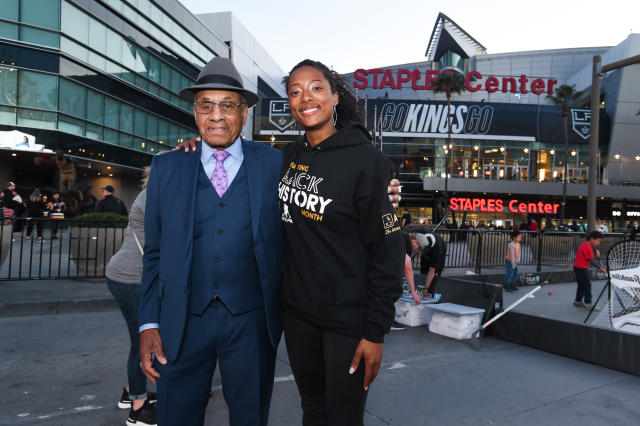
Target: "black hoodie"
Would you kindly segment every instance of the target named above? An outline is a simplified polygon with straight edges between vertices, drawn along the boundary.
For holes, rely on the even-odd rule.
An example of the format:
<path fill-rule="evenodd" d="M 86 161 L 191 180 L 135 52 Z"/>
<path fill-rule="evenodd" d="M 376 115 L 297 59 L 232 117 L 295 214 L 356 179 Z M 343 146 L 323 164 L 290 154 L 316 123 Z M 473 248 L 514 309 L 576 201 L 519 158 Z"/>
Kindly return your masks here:
<path fill-rule="evenodd" d="M 313 148 L 304 136 L 285 149 L 282 175 L 278 190 L 284 230 L 288 245 L 288 253 L 285 257 L 281 299 L 286 313 L 308 322 L 326 331 L 382 343 L 394 318 L 394 302 L 402 294 L 402 275 L 405 255 L 403 239 L 396 213 L 388 198 L 387 189 L 391 176 L 388 162 L 380 151 L 373 147 L 369 133 L 362 125 L 347 121 L 336 133 Z"/>

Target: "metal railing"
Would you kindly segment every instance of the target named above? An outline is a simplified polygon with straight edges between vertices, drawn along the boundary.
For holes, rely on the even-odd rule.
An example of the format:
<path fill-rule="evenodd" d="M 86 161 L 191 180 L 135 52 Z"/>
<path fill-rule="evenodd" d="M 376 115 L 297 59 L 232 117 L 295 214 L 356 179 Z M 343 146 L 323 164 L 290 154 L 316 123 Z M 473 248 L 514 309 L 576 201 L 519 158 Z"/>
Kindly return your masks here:
<path fill-rule="evenodd" d="M 471 268 L 475 274 L 480 274 L 484 268 L 504 267 L 507 247 L 510 241 L 511 231 L 491 230 L 470 230 L 438 229 L 436 233 L 443 237 L 447 245 L 446 268 Z M 586 234 L 581 232 L 529 232 L 522 232 L 520 259 L 520 265 L 536 266 L 536 271 L 541 271 L 543 266 L 570 267 L 573 263 L 579 245 L 586 240 Z M 599 249 L 601 253 L 603 262 L 610 247 L 617 242 L 627 239 L 627 235 L 620 233 L 606 233 Z M 414 268 L 420 269 L 420 253 L 414 253 L 412 259 Z M 417 230 L 413 227 L 411 233 Z"/>
<path fill-rule="evenodd" d="M 3 218 L 0 227 L 0 280 L 71 279 L 104 278 L 107 262 L 121 247 L 127 221 L 99 220 L 52 219 L 44 218 Z"/>

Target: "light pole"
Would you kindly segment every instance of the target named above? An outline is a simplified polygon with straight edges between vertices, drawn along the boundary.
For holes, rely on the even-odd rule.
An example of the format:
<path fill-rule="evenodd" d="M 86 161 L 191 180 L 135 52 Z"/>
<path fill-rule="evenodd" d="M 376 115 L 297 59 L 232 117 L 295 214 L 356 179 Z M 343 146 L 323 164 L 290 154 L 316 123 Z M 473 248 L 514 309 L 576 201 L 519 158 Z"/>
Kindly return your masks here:
<path fill-rule="evenodd" d="M 597 176 L 596 159 L 598 152 L 599 125 L 600 95 L 601 79 L 604 73 L 635 64 L 640 63 L 640 55 L 628 58 L 612 63 L 603 66 L 601 63 L 602 59 L 600 55 L 593 56 L 591 96 L 590 137 L 590 151 L 589 176 Z M 596 204 L 596 179 L 589 179 L 588 184 L 588 218 L 589 230 L 595 230 Z"/>

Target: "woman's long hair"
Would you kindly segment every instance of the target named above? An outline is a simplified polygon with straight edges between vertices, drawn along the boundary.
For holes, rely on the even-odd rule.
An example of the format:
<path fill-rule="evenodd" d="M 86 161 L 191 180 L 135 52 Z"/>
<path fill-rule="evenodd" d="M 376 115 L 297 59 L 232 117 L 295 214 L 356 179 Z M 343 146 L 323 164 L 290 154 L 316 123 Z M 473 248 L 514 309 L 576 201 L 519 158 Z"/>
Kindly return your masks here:
<path fill-rule="evenodd" d="M 42 195 L 38 188 L 37 188 L 30 194 L 29 199 L 29 201 L 33 203 L 40 202 L 42 201 Z"/>
<path fill-rule="evenodd" d="M 359 104 L 349 89 L 347 84 L 343 77 L 335 71 L 330 69 L 321 62 L 309 59 L 305 59 L 293 67 L 287 76 L 284 77 L 282 81 L 288 93 L 288 85 L 290 81 L 290 76 L 298 69 L 306 66 L 314 68 L 322 73 L 329 83 L 332 93 L 338 93 L 339 101 L 336 106 L 337 122 L 337 126 L 347 120 L 361 122 Z"/>

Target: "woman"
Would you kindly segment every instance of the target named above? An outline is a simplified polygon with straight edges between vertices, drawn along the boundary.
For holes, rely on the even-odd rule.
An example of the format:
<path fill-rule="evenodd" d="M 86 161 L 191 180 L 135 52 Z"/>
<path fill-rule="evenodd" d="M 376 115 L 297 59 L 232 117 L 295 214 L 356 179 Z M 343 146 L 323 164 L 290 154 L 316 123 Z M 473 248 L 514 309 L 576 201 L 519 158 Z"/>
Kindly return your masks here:
<path fill-rule="evenodd" d="M 319 62 L 306 60 L 295 66 L 284 80 L 292 113 L 297 123 L 304 128 L 306 134 L 285 149 L 279 193 L 284 230 L 289 252 L 285 256 L 281 297 L 284 313 L 284 332 L 291 366 L 302 400 L 304 425 L 362 425 L 368 388 L 375 378 L 381 362 L 384 334 L 388 332 L 394 318 L 394 302 L 402 293 L 402 274 L 404 261 L 403 240 L 396 214 L 387 196 L 387 186 L 391 176 L 388 164 L 381 152 L 372 146 L 370 133 L 359 123 L 358 105 L 342 77 Z"/>
<path fill-rule="evenodd" d="M 124 388 L 118 406 L 122 409 L 130 409 L 126 425 L 148 426 L 156 424 L 156 409 L 154 404 L 157 398 L 155 393 L 147 392 L 146 385 L 146 379 L 140 367 L 138 309 L 142 271 L 142 248 L 144 244 L 144 221 L 146 197 L 146 184 L 150 168 L 146 168 L 141 191 L 136 198 L 131 208 L 128 225 L 125 231 L 122 247 L 110 260 L 106 268 L 107 285 L 117 302 L 126 322 L 130 339 L 130 347 L 127 368 L 128 386 Z"/>
<path fill-rule="evenodd" d="M 28 222 L 26 234 L 26 241 L 30 240 L 34 222 L 32 219 L 36 219 L 35 221 L 37 236 L 37 242 L 42 242 L 43 219 L 43 213 L 45 209 L 45 205 L 42 199 L 42 195 L 37 187 L 31 194 L 26 202 Z"/>

